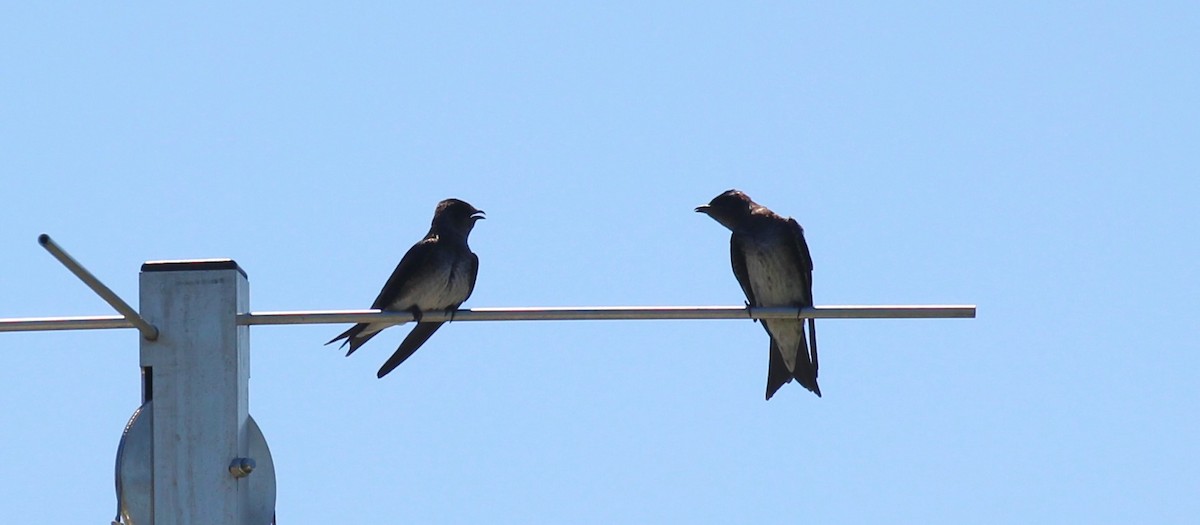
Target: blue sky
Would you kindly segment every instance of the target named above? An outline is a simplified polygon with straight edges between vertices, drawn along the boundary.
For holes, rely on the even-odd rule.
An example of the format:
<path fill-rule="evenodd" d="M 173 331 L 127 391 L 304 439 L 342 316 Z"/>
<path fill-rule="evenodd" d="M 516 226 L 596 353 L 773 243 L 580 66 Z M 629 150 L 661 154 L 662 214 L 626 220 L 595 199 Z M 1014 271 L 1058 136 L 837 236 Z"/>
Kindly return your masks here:
<path fill-rule="evenodd" d="M 7 198 L 0 210 L 0 317 L 108 314 L 108 308 L 35 245 L 36 235 L 47 232 L 124 297 L 136 302 L 139 264 L 153 259 L 232 257 L 250 274 L 252 310 L 366 308 L 403 252 L 426 231 L 435 202 L 454 195 L 489 212 L 470 239 L 482 265 L 471 307 L 602 305 L 736 305 L 743 301 L 728 264 L 728 232 L 691 209 L 731 186 L 804 225 L 815 262 L 818 304 L 978 303 L 976 320 L 850 320 L 821 322 L 821 400 L 793 384 L 763 402 L 768 342 L 761 328 L 745 321 L 452 323 L 384 381 L 373 374 L 408 329 L 386 332 L 350 358 L 322 344 L 345 326 L 253 327 L 251 409 L 274 451 L 280 523 L 563 523 L 664 522 L 689 523 L 1184 523 L 1200 513 L 1199 347 L 1196 320 L 1200 146 L 1200 8 L 1186 2 L 1139 5 L 1028 2 L 851 4 L 551 3 L 404 5 L 366 2 L 335 6 L 212 3 L 201 6 L 24 4 L 5 6 L 0 23 L 0 166 Z M 135 331 L 1 334 L 0 403 L 6 410 L 0 459 L 10 480 L 0 500 L 13 520 L 52 523 L 104 522 L 113 515 L 112 464 L 121 428 L 140 400 Z"/>

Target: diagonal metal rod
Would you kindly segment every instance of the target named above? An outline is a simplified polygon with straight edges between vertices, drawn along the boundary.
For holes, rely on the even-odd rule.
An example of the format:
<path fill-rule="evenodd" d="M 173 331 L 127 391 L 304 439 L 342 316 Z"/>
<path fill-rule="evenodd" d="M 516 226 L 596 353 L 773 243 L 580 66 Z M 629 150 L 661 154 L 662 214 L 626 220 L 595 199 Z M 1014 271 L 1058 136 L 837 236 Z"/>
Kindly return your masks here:
<path fill-rule="evenodd" d="M 156 340 L 158 336 L 158 329 L 143 318 L 126 302 L 100 281 L 52 240 L 48 235 L 43 233 L 38 238 L 38 243 L 98 295 L 115 309 L 131 324 L 139 330 L 143 338 L 152 341 Z"/>
<path fill-rule="evenodd" d="M 846 319 L 975 318 L 975 305 L 843 305 L 808 308 L 784 307 L 689 306 L 679 307 L 566 307 L 494 308 L 463 309 L 452 312 L 432 311 L 423 313 L 422 321 L 507 321 L 530 320 L 680 320 L 813 318 L 818 319 Z M 323 324 L 370 322 L 398 324 L 415 320 L 410 312 L 381 312 L 377 310 L 331 310 L 323 311 L 262 312 L 237 315 L 237 324 L 244 325 Z"/>

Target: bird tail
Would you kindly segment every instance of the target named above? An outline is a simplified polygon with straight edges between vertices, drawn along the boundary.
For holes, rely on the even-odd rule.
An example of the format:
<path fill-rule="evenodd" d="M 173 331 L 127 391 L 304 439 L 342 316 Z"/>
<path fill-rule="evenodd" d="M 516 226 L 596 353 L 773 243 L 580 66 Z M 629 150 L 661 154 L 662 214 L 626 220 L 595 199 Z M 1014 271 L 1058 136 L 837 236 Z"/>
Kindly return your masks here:
<path fill-rule="evenodd" d="M 818 363 L 816 349 L 815 320 L 809 318 L 809 335 L 808 339 L 802 336 L 796 357 L 795 367 L 793 371 L 793 377 L 803 386 L 818 396 L 822 396 L 817 380 L 818 374 Z"/>
<path fill-rule="evenodd" d="M 779 349 L 773 337 L 770 344 L 769 355 L 768 376 L 766 390 L 766 400 L 770 400 L 779 388 L 792 380 L 792 373 L 788 371 Z"/>
<path fill-rule="evenodd" d="M 409 333 L 389 359 L 382 365 L 377 374 L 377 378 L 382 378 L 401 364 L 415 352 L 420 346 L 426 342 L 433 333 L 437 331 L 444 322 L 433 322 L 423 323 L 419 322 L 413 330 Z"/>
<path fill-rule="evenodd" d="M 817 351 L 817 340 L 815 326 L 815 319 L 809 317 L 808 321 L 811 355 L 811 359 L 815 378 L 819 369 Z"/>
<path fill-rule="evenodd" d="M 349 356 L 361 346 L 380 332 L 380 330 L 371 331 L 364 335 L 363 333 L 368 327 L 370 323 L 358 323 L 336 337 L 324 344 L 327 345 L 340 340 L 344 340 L 340 348 L 344 347 L 349 343 L 349 349 L 346 355 Z"/>
<path fill-rule="evenodd" d="M 771 338 L 766 395 L 768 401 L 780 387 L 794 379 L 804 387 L 818 396 L 822 396 L 817 380 L 817 362 L 815 332 L 815 325 L 810 318 L 809 323 L 809 330 L 810 338 L 805 338 L 801 324 L 799 347 L 796 352 L 794 370 L 789 371 L 775 338 Z"/>

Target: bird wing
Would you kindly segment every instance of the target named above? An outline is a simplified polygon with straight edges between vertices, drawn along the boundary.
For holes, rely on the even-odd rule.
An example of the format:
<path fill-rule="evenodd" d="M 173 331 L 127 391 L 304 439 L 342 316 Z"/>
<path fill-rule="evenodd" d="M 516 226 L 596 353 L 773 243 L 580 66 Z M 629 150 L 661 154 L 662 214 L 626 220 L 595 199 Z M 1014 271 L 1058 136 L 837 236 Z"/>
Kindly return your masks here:
<path fill-rule="evenodd" d="M 737 234 L 731 235 L 731 258 L 732 268 L 736 278 L 744 293 L 749 304 L 753 306 L 758 306 L 753 293 L 746 262 L 745 251 L 742 240 Z"/>
<path fill-rule="evenodd" d="M 431 253 L 436 245 L 437 237 L 426 237 L 411 247 L 398 264 L 370 308 L 383 310 L 387 308 L 405 289 L 409 284 L 426 266 Z M 325 344 L 327 345 L 340 340 L 344 340 L 342 347 L 349 343 L 350 347 L 347 357 L 380 331 L 374 330 L 369 332 L 364 336 L 360 335 L 367 331 L 370 323 L 358 323 Z"/>
<path fill-rule="evenodd" d="M 467 270 L 469 282 L 466 296 L 464 298 L 464 302 L 468 299 L 473 292 L 475 286 L 478 273 L 479 263 L 479 259 L 477 255 L 471 252 L 470 255 Z M 458 304 L 454 307 L 457 308 Z"/>
<path fill-rule="evenodd" d="M 803 228 L 793 217 L 788 219 L 793 241 L 793 245 L 801 265 L 804 282 L 807 306 L 814 306 L 812 287 L 813 282 L 812 273 L 814 267 L 809 248 L 804 237 Z M 818 368 L 817 345 L 815 329 L 815 319 L 808 318 L 809 335 L 808 339 L 809 343 L 811 360 L 815 378 Z"/>
<path fill-rule="evenodd" d="M 803 229 L 794 218 L 789 218 L 788 223 L 793 242 L 792 244 L 795 254 L 801 265 L 802 275 L 805 280 L 805 287 L 807 296 L 808 306 L 812 306 L 812 279 L 813 263 L 808 246 L 804 237 Z"/>
<path fill-rule="evenodd" d="M 414 279 L 417 276 L 429 267 L 429 261 L 434 253 L 437 245 L 438 237 L 434 236 L 428 236 L 412 246 L 397 265 L 370 308 L 383 310 L 389 307 L 393 301 L 400 297 Z"/>
<path fill-rule="evenodd" d="M 423 322 L 416 325 L 416 326 L 401 343 L 389 359 L 382 365 L 377 374 L 378 379 L 383 377 L 401 364 L 408 358 L 423 344 L 427 341 L 432 334 L 438 330 L 444 322 Z"/>

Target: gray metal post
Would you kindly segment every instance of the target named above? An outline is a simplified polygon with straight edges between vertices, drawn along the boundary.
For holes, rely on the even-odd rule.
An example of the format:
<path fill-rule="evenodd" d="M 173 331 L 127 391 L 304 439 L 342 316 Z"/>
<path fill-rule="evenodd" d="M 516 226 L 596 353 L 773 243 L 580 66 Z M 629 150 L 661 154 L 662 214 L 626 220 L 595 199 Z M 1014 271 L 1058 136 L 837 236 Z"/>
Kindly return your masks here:
<path fill-rule="evenodd" d="M 153 400 L 153 525 L 197 524 L 216 525 L 239 525 L 247 522 L 247 478 L 231 475 L 231 463 L 248 456 L 247 437 L 249 364 L 248 327 L 237 325 L 237 315 L 248 311 L 248 279 L 233 260 L 146 262 L 140 276 L 140 314 L 160 330 L 157 340 L 141 340 L 140 363 L 143 368 L 144 394 Z"/>

